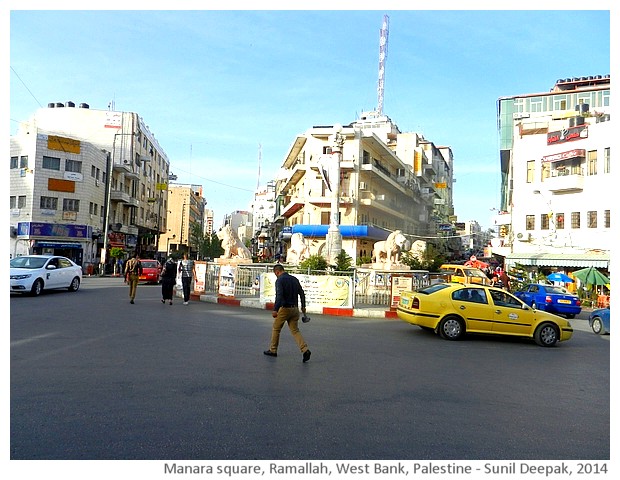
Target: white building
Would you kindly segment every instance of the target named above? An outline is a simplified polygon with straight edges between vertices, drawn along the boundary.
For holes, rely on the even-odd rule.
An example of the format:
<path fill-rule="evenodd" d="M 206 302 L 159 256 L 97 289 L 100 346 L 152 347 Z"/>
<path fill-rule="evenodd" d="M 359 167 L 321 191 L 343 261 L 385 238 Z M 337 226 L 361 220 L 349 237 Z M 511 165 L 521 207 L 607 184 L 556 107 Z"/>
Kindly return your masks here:
<path fill-rule="evenodd" d="M 499 112 L 501 129 L 504 206 L 503 222 L 504 245 L 492 251 L 505 255 L 507 265 L 521 264 L 547 268 L 555 267 L 569 272 L 583 267 L 594 266 L 605 270 L 609 268 L 609 254 L 612 242 L 611 225 L 612 195 L 613 184 L 610 167 L 610 148 L 614 133 L 610 119 L 610 76 L 567 78 L 558 80 L 551 92 L 503 98 L 499 100 Z"/>
<path fill-rule="evenodd" d="M 128 251 L 137 250 L 141 256 L 153 256 L 156 252 L 157 238 L 166 229 L 167 189 L 169 162 L 165 153 L 141 118 L 135 113 L 91 109 L 88 104 L 82 103 L 78 107 L 72 102 L 48 104 L 47 108 L 38 109 L 28 121 L 22 123 L 18 132 L 11 140 L 11 200 L 15 205 L 11 212 L 11 226 L 16 235 L 11 241 L 11 252 L 16 255 L 37 252 L 69 254 L 86 267 L 100 261 L 102 249 L 116 246 Z"/>

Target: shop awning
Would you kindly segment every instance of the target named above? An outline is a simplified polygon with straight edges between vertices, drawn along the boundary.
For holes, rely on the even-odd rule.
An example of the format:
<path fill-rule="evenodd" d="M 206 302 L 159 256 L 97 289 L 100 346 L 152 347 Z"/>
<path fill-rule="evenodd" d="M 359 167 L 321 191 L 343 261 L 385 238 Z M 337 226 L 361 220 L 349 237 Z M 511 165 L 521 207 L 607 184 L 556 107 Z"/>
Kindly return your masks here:
<path fill-rule="evenodd" d="M 562 254 L 540 253 L 518 253 L 508 254 L 505 258 L 506 263 L 511 265 L 519 264 L 529 266 L 547 266 L 570 267 L 587 267 L 591 266 L 595 267 L 608 269 L 609 265 L 610 257 L 609 253 L 601 252 L 593 252 L 589 253 L 575 254 L 566 253 Z"/>
<path fill-rule="evenodd" d="M 385 240 L 388 236 L 390 232 L 376 227 L 365 225 L 339 225 L 340 232 L 343 238 L 366 238 L 378 240 Z M 324 238 L 327 234 L 330 225 L 304 225 L 298 224 L 292 226 L 292 233 L 302 233 L 306 237 L 311 238 L 316 237 L 320 237 Z"/>

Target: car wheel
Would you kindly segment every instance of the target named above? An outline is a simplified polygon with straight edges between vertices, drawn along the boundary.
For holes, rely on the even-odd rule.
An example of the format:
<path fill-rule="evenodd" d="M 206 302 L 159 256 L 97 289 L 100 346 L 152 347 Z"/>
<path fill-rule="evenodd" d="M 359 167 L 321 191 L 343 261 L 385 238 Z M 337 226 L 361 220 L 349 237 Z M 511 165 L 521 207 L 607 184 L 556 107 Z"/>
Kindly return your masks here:
<path fill-rule="evenodd" d="M 68 288 L 69 291 L 74 292 L 78 290 L 80 286 L 80 281 L 79 277 L 75 277 L 72 281 Z"/>
<path fill-rule="evenodd" d="M 41 279 L 37 279 L 33 284 L 31 290 L 31 295 L 36 296 L 40 295 L 43 290 L 44 286 L 43 282 Z"/>
<path fill-rule="evenodd" d="M 542 323 L 536 330 L 534 334 L 534 339 L 537 344 L 541 346 L 548 347 L 552 347 L 558 342 L 559 338 L 559 332 L 557 326 L 550 323 Z"/>
<path fill-rule="evenodd" d="M 457 317 L 451 316 L 445 318 L 440 322 L 439 327 L 439 333 L 442 338 L 449 340 L 457 340 L 463 336 L 464 332 L 464 325 L 461 319 Z"/>
<path fill-rule="evenodd" d="M 595 334 L 602 335 L 606 333 L 605 330 L 603 323 L 600 317 L 594 317 L 592 321 L 592 329 Z"/>

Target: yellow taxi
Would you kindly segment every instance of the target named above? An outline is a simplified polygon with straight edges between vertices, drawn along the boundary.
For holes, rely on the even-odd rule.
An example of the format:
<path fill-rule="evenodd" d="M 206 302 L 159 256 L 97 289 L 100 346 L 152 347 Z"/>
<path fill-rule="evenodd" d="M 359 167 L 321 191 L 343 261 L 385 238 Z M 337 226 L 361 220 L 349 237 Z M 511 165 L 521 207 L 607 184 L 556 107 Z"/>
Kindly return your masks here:
<path fill-rule="evenodd" d="M 440 268 L 440 273 L 448 274 L 451 282 L 466 283 L 472 283 L 486 285 L 490 285 L 491 282 L 487 275 L 480 269 L 463 265 L 455 264 L 443 264 Z"/>
<path fill-rule="evenodd" d="M 397 316 L 406 322 L 433 331 L 448 340 L 458 340 L 468 333 L 477 334 L 510 335 L 531 338 L 540 346 L 550 347 L 559 342 L 566 341 L 572 337 L 573 329 L 568 320 L 550 313 L 534 309 L 503 289 L 484 285 L 451 283 L 440 283 L 414 291 L 402 291 L 397 310 Z"/>

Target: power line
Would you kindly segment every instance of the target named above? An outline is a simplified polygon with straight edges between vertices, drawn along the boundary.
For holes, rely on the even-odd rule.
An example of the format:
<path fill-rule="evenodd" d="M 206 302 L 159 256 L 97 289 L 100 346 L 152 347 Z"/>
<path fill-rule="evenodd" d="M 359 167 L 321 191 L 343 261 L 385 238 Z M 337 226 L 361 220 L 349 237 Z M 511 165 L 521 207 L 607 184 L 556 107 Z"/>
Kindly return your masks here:
<path fill-rule="evenodd" d="M 38 103 L 39 107 L 41 107 L 42 109 L 43 106 L 39 101 L 34 95 L 23 80 L 21 78 L 19 75 L 12 66 L 10 68 L 26 89 L 37 103 Z"/>

